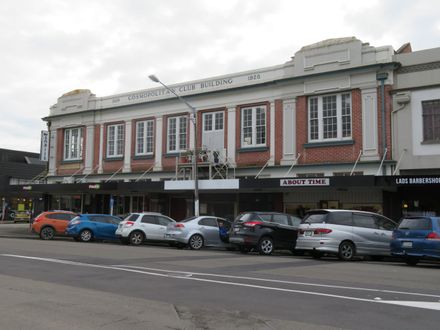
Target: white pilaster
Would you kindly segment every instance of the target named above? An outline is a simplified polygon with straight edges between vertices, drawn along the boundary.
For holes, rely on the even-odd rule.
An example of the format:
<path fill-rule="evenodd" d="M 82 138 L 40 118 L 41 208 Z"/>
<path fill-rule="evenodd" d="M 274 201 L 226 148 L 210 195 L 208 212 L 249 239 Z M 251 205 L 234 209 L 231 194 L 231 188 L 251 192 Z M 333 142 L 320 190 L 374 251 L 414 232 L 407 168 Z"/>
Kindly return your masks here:
<path fill-rule="evenodd" d="M 87 125 L 86 128 L 86 136 L 85 157 L 85 167 L 83 173 L 84 174 L 89 174 L 91 173 L 93 168 L 94 154 L 94 125 Z"/>
<path fill-rule="evenodd" d="M 162 169 L 162 161 L 163 139 L 162 137 L 163 133 L 163 118 L 161 115 L 160 117 L 156 117 L 155 124 L 155 162 L 154 171 L 161 171 Z"/>
<path fill-rule="evenodd" d="M 291 165 L 296 158 L 296 99 L 289 99 L 283 101 L 283 138 L 283 155 L 281 161 L 281 165 Z"/>
<path fill-rule="evenodd" d="M 125 138 L 124 159 L 124 164 L 122 172 L 126 173 L 127 172 L 131 172 L 131 162 L 132 132 L 132 123 L 130 120 L 125 122 Z"/>
<path fill-rule="evenodd" d="M 275 162 L 275 102 L 271 100 L 270 105 L 270 144 L 269 149 L 270 159 L 269 166 L 274 166 Z"/>
<path fill-rule="evenodd" d="M 378 141 L 378 123 L 377 100 L 377 90 L 374 88 L 370 89 L 365 89 L 361 91 L 362 99 L 362 139 L 363 151 L 362 160 L 379 160 Z"/>
<path fill-rule="evenodd" d="M 189 130 L 188 130 L 190 135 L 189 136 L 189 144 L 187 149 L 190 150 L 195 150 L 194 139 L 194 126 L 192 116 L 192 114 L 191 113 L 188 117 L 188 122 Z M 198 126 L 197 130 L 201 129 Z"/>
<path fill-rule="evenodd" d="M 103 173 L 103 160 L 104 154 L 103 156 L 104 142 L 104 128 L 105 128 L 103 124 L 101 124 L 100 127 L 100 135 L 99 144 L 99 148 L 98 173 L 101 174 Z"/>
<path fill-rule="evenodd" d="M 228 107 L 227 114 L 228 125 L 226 126 L 228 127 L 227 132 L 227 156 L 230 163 L 234 166 L 236 165 L 236 157 L 235 159 L 236 151 L 236 108 L 234 107 Z"/>

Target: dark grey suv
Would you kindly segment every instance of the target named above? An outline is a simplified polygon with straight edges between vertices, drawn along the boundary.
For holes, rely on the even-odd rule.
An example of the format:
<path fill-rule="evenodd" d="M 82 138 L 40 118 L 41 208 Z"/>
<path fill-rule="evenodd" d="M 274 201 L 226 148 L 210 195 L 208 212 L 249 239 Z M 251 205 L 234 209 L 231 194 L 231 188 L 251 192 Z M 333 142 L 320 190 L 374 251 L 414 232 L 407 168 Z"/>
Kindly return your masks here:
<path fill-rule="evenodd" d="M 294 252 L 297 237 L 298 229 L 301 219 L 297 217 L 288 214 L 275 212 L 246 212 L 240 214 L 235 220 L 230 232 L 229 242 L 237 246 L 242 253 L 246 253 L 254 249 L 264 255 L 269 255 L 276 249 L 288 249 Z"/>

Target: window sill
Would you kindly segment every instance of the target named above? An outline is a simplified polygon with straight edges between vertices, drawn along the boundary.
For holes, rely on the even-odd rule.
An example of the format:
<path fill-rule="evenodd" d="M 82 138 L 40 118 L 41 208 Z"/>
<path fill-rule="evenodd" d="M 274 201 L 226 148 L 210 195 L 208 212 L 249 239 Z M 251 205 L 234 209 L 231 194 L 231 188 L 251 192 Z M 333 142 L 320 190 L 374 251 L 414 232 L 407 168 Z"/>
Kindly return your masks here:
<path fill-rule="evenodd" d="M 62 160 L 60 163 L 61 165 L 66 164 L 70 164 L 81 163 L 84 161 L 81 159 L 77 159 L 79 160 Z"/>
<path fill-rule="evenodd" d="M 262 146 L 264 147 L 243 147 L 237 150 L 238 153 L 257 152 L 264 152 L 269 150 L 270 149 L 266 146 Z"/>
<path fill-rule="evenodd" d="M 354 144 L 354 140 L 341 140 L 337 141 L 333 141 L 319 142 L 315 142 L 307 143 L 303 144 L 303 147 L 306 148 L 313 148 L 324 147 L 341 146 L 352 145 Z"/>
<path fill-rule="evenodd" d="M 440 140 L 425 140 L 427 141 L 422 141 L 421 144 L 424 145 L 431 145 L 440 144 Z"/>
<path fill-rule="evenodd" d="M 172 153 L 167 153 L 163 155 L 166 158 L 174 158 L 184 156 L 185 152 L 174 152 Z"/>
<path fill-rule="evenodd" d="M 124 160 L 124 157 L 108 157 L 104 159 L 105 162 L 120 161 Z"/>
<path fill-rule="evenodd" d="M 154 154 L 150 154 L 152 155 L 143 155 L 135 156 L 131 159 L 136 160 L 141 160 L 150 159 L 154 159 Z"/>

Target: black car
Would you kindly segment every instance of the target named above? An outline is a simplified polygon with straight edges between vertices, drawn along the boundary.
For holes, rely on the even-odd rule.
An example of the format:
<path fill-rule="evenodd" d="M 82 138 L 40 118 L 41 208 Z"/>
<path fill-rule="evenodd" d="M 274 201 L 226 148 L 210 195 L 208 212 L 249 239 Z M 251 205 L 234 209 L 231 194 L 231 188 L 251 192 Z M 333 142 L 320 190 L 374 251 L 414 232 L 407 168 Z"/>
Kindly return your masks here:
<path fill-rule="evenodd" d="M 270 255 L 276 249 L 288 249 L 294 252 L 297 237 L 298 229 L 301 219 L 297 217 L 282 213 L 274 212 L 246 212 L 240 214 L 235 220 L 230 232 L 229 242 L 237 246 L 242 253 L 246 253 L 252 250 L 256 250 L 263 255 Z"/>

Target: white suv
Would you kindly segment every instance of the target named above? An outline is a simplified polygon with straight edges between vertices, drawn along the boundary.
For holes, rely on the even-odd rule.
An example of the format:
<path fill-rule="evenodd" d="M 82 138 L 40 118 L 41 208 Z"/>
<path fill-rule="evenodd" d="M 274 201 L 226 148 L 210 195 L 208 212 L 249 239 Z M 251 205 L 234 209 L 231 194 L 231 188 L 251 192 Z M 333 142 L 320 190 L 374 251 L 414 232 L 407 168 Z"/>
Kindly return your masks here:
<path fill-rule="evenodd" d="M 133 213 L 126 217 L 119 225 L 115 233 L 115 234 L 123 243 L 135 245 L 141 245 L 145 240 L 158 241 L 169 241 L 164 236 L 167 226 L 176 221 L 160 213 L 148 212 L 143 213 Z"/>

